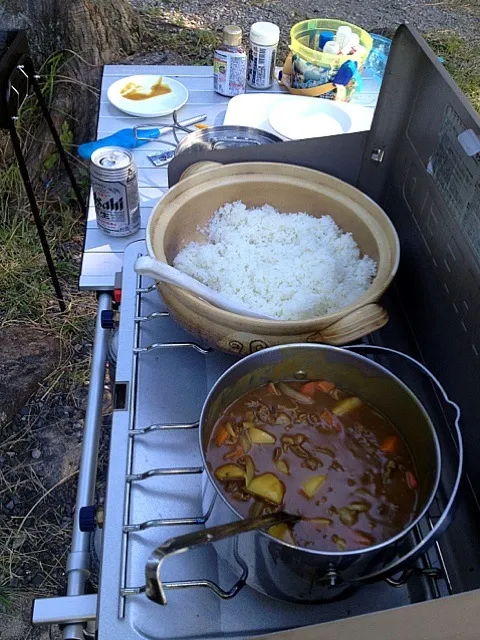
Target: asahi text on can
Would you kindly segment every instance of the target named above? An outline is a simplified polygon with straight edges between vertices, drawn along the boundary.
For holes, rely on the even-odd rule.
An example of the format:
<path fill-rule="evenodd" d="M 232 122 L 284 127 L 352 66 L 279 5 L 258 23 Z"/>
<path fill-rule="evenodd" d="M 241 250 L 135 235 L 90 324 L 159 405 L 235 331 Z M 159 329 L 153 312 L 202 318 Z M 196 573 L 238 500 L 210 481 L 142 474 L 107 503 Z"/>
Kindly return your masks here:
<path fill-rule="evenodd" d="M 110 146 L 95 150 L 91 157 L 91 182 L 98 226 L 105 234 L 121 237 L 135 233 L 140 228 L 140 218 L 137 170 L 132 153 L 120 147 Z"/>

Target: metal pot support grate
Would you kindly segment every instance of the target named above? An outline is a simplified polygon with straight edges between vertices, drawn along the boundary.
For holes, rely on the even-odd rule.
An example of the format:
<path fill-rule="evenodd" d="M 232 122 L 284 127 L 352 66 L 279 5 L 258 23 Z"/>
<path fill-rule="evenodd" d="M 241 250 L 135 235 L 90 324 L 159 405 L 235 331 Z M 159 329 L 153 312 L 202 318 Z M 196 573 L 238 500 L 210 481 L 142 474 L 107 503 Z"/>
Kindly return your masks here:
<path fill-rule="evenodd" d="M 461 414 L 458 405 L 449 399 L 437 378 L 422 364 L 410 356 L 388 348 L 365 344 L 345 348 L 381 356 L 391 356 L 405 360 L 410 366 L 422 372 L 434 385 L 438 396 L 446 407 L 453 409 L 454 416 L 450 454 L 456 458 L 454 479 L 442 477 L 437 494 L 442 490 L 443 502 L 448 494 L 445 506 L 440 508 L 441 501 L 435 499 L 432 507 L 437 513 L 429 512 L 422 526 L 415 527 L 415 540 L 410 550 L 393 561 L 381 571 L 349 582 L 356 585 L 387 579 L 387 583 L 393 587 L 403 586 L 411 577 L 422 575 L 434 582 L 440 578 L 445 579 L 450 594 L 451 590 L 446 569 L 437 541 L 449 525 L 462 474 L 463 460 L 463 447 L 459 423 Z M 212 580 L 203 579 L 176 581 L 162 581 L 160 577 L 160 567 L 164 560 L 170 556 L 187 551 L 198 539 L 203 546 L 211 542 L 201 529 L 197 534 L 188 534 L 184 537 L 187 544 L 181 545 L 182 536 L 177 537 L 174 545 L 169 539 L 151 553 L 146 566 L 147 585 L 129 586 L 125 583 L 125 574 L 120 588 L 121 616 L 127 597 L 142 593 L 155 602 L 162 604 L 168 603 L 164 591 L 192 588 L 207 588 L 223 599 L 233 598 L 244 587 L 247 577 L 247 568 L 235 544 L 235 558 L 241 570 L 241 577 L 231 588 L 225 589 Z M 205 513 L 193 518 L 163 518 L 141 522 L 129 522 L 128 517 L 131 485 L 154 476 L 182 476 L 203 473 L 202 467 L 176 468 L 153 468 L 134 474 L 129 469 L 126 479 L 127 485 L 124 515 L 122 557 L 122 564 L 125 568 L 129 535 L 142 530 L 167 526 L 206 525 L 212 506 Z M 198 342 L 182 342 L 154 343 L 141 346 L 139 340 L 140 325 L 162 317 L 169 317 L 166 312 L 141 316 L 141 296 L 155 287 L 141 287 L 141 277 L 137 276 L 134 342 L 134 366 L 138 367 L 138 359 L 145 353 L 160 349 L 193 349 L 202 354 L 207 354 L 210 350 Z M 197 432 L 198 422 L 173 424 L 152 424 L 137 430 L 132 419 L 129 431 L 129 459 L 131 464 L 134 443 L 156 431 L 185 430 Z M 437 545 L 440 567 L 432 567 L 425 552 L 433 545 Z M 341 584 L 347 581 L 346 577 L 334 572 L 327 577 L 331 585 Z M 129 397 L 135 398 L 135 375 Z M 420 557 L 423 566 L 413 566 Z M 397 579 L 391 577 L 403 571 Z"/>

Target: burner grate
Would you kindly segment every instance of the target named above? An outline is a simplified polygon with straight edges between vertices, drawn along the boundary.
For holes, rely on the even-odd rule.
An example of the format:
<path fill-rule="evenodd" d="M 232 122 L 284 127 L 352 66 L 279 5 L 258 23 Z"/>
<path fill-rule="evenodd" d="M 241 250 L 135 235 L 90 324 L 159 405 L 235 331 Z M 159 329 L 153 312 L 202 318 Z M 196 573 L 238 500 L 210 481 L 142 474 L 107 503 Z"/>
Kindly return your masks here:
<path fill-rule="evenodd" d="M 154 549 L 164 540 L 201 529 L 208 523 L 209 513 L 202 513 L 203 475 L 198 440 L 198 415 L 209 388 L 236 358 L 210 350 L 183 331 L 162 307 L 154 286 L 133 274 L 133 263 L 145 250 L 143 241 L 128 246 L 125 256 L 116 381 L 127 387 L 126 406 L 114 412 L 105 523 L 101 581 L 99 592 L 99 637 L 109 637 L 114 631 L 126 640 L 136 640 L 147 635 L 152 638 L 211 638 L 215 637 L 244 638 L 254 635 L 403 605 L 450 594 L 452 589 L 439 544 L 435 545 L 412 565 L 415 570 L 395 576 L 396 580 L 380 581 L 367 585 L 340 601 L 317 605 L 280 604 L 244 586 L 245 574 L 239 579 L 218 561 L 211 545 L 169 559 L 162 569 L 162 585 L 169 593 L 167 606 L 159 607 L 145 595 L 145 566 Z M 442 512 L 440 499 L 417 529 L 412 545 L 429 535 Z M 203 626 L 201 632 L 194 624 L 201 615 Z M 205 609 L 212 613 L 205 618 Z"/>

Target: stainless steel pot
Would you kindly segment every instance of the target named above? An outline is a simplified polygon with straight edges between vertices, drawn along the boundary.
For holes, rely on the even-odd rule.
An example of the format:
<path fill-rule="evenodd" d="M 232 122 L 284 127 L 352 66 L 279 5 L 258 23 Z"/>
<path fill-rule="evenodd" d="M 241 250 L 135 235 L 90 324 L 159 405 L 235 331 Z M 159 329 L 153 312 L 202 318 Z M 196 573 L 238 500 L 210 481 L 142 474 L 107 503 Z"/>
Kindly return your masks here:
<path fill-rule="evenodd" d="M 183 138 L 177 147 L 175 155 L 185 152 L 212 151 L 230 148 L 237 148 L 255 145 L 269 144 L 282 141 L 281 137 L 260 129 L 250 127 L 231 125 L 218 125 L 192 132 Z"/>
<path fill-rule="evenodd" d="M 246 583 L 258 591 L 279 599 L 297 602 L 316 602 L 339 596 L 344 590 L 378 575 L 399 555 L 409 555 L 410 541 L 409 533 L 427 511 L 437 491 L 441 470 L 440 447 L 432 422 L 420 402 L 404 383 L 382 366 L 363 356 L 345 349 L 319 344 L 278 345 L 255 353 L 232 365 L 218 380 L 207 397 L 200 419 L 200 445 L 206 476 L 204 491 L 204 513 L 208 513 L 208 525 L 216 527 L 170 540 L 152 554 L 146 568 L 147 583 L 146 592 L 150 598 L 162 603 L 166 602 L 160 579 L 160 565 L 164 558 L 201 544 L 214 543 L 217 553 L 237 575 L 244 574 Z M 420 490 L 416 513 L 409 526 L 390 540 L 365 549 L 341 552 L 327 552 L 296 547 L 281 541 L 258 529 L 263 523 L 244 520 L 218 488 L 205 456 L 208 442 L 217 419 L 232 402 L 249 390 L 271 381 L 290 379 L 306 380 L 320 378 L 332 379 L 338 385 L 363 398 L 390 418 L 410 446 L 416 464 Z"/>

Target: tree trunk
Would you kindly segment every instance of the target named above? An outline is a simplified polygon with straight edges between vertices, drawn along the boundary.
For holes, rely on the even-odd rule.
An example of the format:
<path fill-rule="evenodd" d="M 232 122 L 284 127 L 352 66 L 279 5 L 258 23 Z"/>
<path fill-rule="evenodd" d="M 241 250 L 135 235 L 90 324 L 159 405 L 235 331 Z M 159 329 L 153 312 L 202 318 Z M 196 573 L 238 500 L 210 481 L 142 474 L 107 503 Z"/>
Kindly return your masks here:
<path fill-rule="evenodd" d="M 115 62 L 135 52 L 141 40 L 141 21 L 126 0 L 4 0 L 3 7 L 8 13 L 16 18 L 16 23 L 27 28 L 32 56 L 38 69 L 57 52 L 61 55 L 56 72 L 52 72 L 52 65 L 46 65 L 42 71 L 51 75 L 53 90 L 49 96 L 51 113 L 58 130 L 66 132 L 67 139 L 73 130 L 73 138 L 79 143 L 90 139 L 94 136 L 102 65 Z M 43 124 L 35 134 L 35 140 L 29 147 L 29 167 L 33 173 L 45 164 L 45 159 L 55 151 L 51 144 L 45 145 L 45 141 L 51 139 Z"/>
<path fill-rule="evenodd" d="M 98 65 L 109 63 L 135 50 L 140 38 L 140 24 L 130 5 L 124 0 L 10 0 L 13 4 L 17 4 L 17 11 L 24 14 L 31 27 L 30 38 L 34 51 L 44 59 L 59 49 L 70 49 L 85 59 L 89 64 Z"/>

